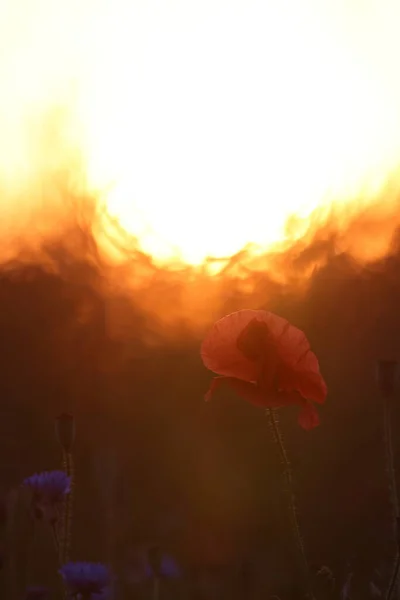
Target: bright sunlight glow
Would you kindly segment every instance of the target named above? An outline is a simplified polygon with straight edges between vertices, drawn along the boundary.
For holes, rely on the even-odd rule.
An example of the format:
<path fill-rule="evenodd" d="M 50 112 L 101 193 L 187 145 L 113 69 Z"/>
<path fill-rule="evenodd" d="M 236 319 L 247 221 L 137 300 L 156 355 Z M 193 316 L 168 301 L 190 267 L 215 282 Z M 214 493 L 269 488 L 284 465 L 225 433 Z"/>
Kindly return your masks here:
<path fill-rule="evenodd" d="M 208 256 L 229 256 L 251 242 L 265 247 L 284 238 L 286 219 L 293 214 L 307 217 L 317 206 L 335 200 L 348 203 L 361 189 L 372 196 L 400 159 L 400 77 L 398 72 L 400 3 L 394 0 L 285 0 L 278 2 L 259 0 L 92 0 L 66 2 L 59 0 L 10 0 L 0 6 L 0 81 L 6 92 L 0 100 L 0 123 L 8 143 L 0 142 L 0 175 L 14 178 L 30 168 L 29 144 L 22 141 L 28 118 L 54 100 L 68 105 L 74 113 L 72 137 L 84 156 L 89 186 L 104 190 L 108 210 L 128 232 L 138 237 L 141 248 L 161 261 L 179 259 L 198 265 Z"/>

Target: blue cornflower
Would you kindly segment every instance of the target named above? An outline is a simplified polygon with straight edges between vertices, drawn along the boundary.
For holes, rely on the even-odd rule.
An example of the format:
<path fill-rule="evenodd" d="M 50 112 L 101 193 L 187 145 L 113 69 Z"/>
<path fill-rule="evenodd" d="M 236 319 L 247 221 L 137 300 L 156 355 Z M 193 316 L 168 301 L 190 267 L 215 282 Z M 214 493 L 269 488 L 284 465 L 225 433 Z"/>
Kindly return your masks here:
<path fill-rule="evenodd" d="M 58 515 L 57 510 L 65 495 L 70 492 L 71 479 L 64 471 L 58 470 L 35 474 L 25 479 L 22 485 L 32 491 L 32 504 L 35 516 L 52 522 L 56 521 Z"/>
<path fill-rule="evenodd" d="M 64 471 L 58 470 L 53 471 L 49 471 L 35 474 L 27 478 L 23 482 L 23 486 L 30 488 L 33 493 L 45 498 L 50 501 L 55 502 L 61 500 L 64 495 L 70 492 L 70 487 L 71 479 Z"/>
<path fill-rule="evenodd" d="M 110 573 L 108 569 L 105 565 L 99 563 L 77 562 L 71 562 L 62 566 L 59 571 L 64 581 L 66 588 L 74 598 L 80 594 L 84 598 L 90 599 L 92 596 L 105 593 L 110 584 Z"/>

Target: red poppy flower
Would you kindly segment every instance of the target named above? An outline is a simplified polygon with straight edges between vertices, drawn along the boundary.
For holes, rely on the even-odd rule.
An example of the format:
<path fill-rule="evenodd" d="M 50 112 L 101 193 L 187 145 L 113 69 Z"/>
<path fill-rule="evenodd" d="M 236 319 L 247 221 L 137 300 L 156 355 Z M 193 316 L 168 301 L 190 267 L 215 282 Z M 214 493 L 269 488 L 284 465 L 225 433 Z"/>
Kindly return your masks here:
<path fill-rule="evenodd" d="M 289 405 L 296 405 L 300 407 L 299 423 L 305 429 L 311 429 L 319 424 L 318 413 L 313 403 L 324 403 L 327 393 L 327 386 L 320 372 L 318 361 L 304 333 L 292 325 L 285 319 L 267 311 L 244 309 L 231 314 L 217 321 L 203 342 L 201 348 L 201 356 L 205 366 L 219 375 L 211 383 L 205 400 L 210 400 L 212 395 L 220 385 L 227 384 L 232 388 L 244 399 L 257 406 L 268 408 L 276 408 Z"/>

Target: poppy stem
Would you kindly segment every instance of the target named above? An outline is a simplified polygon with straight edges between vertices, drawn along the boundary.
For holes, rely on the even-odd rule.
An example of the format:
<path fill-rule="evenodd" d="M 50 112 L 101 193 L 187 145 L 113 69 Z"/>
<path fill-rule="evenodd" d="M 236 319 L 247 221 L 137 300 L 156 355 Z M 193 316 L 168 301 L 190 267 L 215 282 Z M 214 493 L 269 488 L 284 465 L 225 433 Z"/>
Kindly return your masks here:
<path fill-rule="evenodd" d="M 286 490 L 288 499 L 289 509 L 292 531 L 297 548 L 299 552 L 307 588 L 307 595 L 311 600 L 315 600 L 310 584 L 309 567 L 306 555 L 303 541 L 297 516 L 295 497 L 293 489 L 293 480 L 292 471 L 276 415 L 275 410 L 267 407 L 266 411 L 270 424 L 273 436 L 278 448 L 280 456 L 284 469 L 284 475 L 286 482 Z"/>

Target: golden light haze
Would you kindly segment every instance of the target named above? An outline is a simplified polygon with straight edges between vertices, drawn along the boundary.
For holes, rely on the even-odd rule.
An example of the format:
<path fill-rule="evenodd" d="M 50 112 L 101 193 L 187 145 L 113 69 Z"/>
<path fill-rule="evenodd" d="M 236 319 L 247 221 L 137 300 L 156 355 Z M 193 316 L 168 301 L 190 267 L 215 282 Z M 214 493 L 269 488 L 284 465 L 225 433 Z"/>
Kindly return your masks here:
<path fill-rule="evenodd" d="M 43 203 L 49 177 L 63 170 L 76 170 L 77 181 L 89 192 L 98 193 L 110 212 L 130 234 L 138 237 L 139 245 L 162 264 L 176 259 L 198 265 L 208 256 L 231 256 L 251 242 L 264 250 L 289 235 L 284 226 L 291 215 L 308 218 L 316 208 L 335 201 L 344 220 L 358 205 L 375 201 L 388 175 L 397 170 L 400 157 L 400 74 L 397 61 L 400 54 L 400 2 L 391 0 L 288 0 L 280 2 L 247 0 L 91 0 L 66 2 L 59 0 L 8 0 L 0 4 L 0 137 L 1 229 L 27 223 Z M 57 213 L 66 199 L 55 199 L 53 227 L 60 225 Z M 304 225 L 289 232 L 293 239 L 304 233 Z"/>

